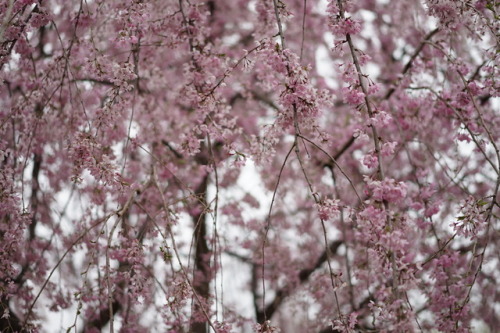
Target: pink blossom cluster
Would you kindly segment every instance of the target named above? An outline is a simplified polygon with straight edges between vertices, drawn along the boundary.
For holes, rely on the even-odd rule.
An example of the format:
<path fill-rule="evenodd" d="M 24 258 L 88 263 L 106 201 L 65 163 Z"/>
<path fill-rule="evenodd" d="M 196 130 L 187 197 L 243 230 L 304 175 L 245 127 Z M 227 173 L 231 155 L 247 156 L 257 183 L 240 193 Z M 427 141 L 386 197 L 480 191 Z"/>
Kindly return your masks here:
<path fill-rule="evenodd" d="M 468 197 L 462 205 L 460 214 L 452 224 L 453 229 L 459 234 L 467 238 L 476 238 L 480 232 L 484 230 L 485 226 L 485 220 L 484 213 L 486 212 L 487 206 L 490 203 L 484 199 L 478 200 L 472 197 Z"/>
<path fill-rule="evenodd" d="M 436 280 L 435 286 L 431 294 L 427 296 L 435 301 L 429 306 L 435 315 L 438 329 L 442 331 L 469 332 L 470 328 L 469 324 L 470 318 L 470 307 L 464 302 L 468 286 L 471 282 L 473 277 L 462 273 L 457 267 L 463 269 L 463 259 L 458 257 L 457 253 L 446 253 L 433 261 L 433 268 L 432 279 Z"/>
<path fill-rule="evenodd" d="M 393 179 L 385 179 L 381 181 L 372 179 L 371 177 L 365 176 L 365 181 L 373 199 L 377 201 L 397 202 L 405 199 L 407 192 L 407 187 L 404 182 L 397 182 Z"/>
<path fill-rule="evenodd" d="M 52 331 L 113 332 L 262 332 L 469 332 L 483 326 L 493 332 L 499 327 L 498 284 L 500 161 L 498 4 L 489 0 L 359 1 L 151 0 L 0 0 L 0 332 Z"/>
<path fill-rule="evenodd" d="M 274 326 L 272 326 L 270 321 L 268 320 L 261 324 L 256 324 L 254 328 L 254 332 L 259 333 L 278 333 L 282 331 L 278 328 Z"/>
<path fill-rule="evenodd" d="M 323 220 L 327 221 L 335 217 L 339 214 L 339 200 L 336 200 L 328 198 L 317 204 L 316 204 L 318 211 L 319 217 Z"/>
<path fill-rule="evenodd" d="M 288 128 L 293 122 L 295 111 L 298 117 L 304 124 L 316 118 L 319 114 L 319 104 L 325 103 L 324 98 L 312 85 L 308 77 L 308 72 L 312 69 L 300 64 L 299 57 L 289 49 L 282 50 L 279 44 L 273 44 L 266 40 L 262 45 L 259 55 L 274 72 L 280 74 L 282 81 L 274 79 L 273 86 L 281 90 L 279 102 L 282 109 L 279 115 L 284 126 Z"/>

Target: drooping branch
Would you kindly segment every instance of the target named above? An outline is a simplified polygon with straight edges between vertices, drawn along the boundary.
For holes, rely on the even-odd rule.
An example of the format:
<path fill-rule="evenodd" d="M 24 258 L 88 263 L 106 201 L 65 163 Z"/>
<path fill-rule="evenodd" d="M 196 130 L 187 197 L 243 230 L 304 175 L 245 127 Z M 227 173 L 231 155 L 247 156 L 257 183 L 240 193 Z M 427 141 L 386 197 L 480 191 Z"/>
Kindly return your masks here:
<path fill-rule="evenodd" d="M 264 310 L 260 309 L 256 309 L 257 322 L 262 322 L 267 319 L 270 319 L 279 308 L 286 299 L 296 288 L 292 288 L 291 286 L 286 286 L 276 291 L 276 294 L 273 300 L 268 304 Z M 306 283 L 314 272 L 321 268 L 328 258 L 327 251 L 325 249 L 316 261 L 315 265 L 309 268 L 302 269 L 298 274 L 298 277 L 300 284 Z M 329 248 L 330 254 L 335 254 L 343 243 L 343 241 L 338 240 L 331 243 Z"/>
<path fill-rule="evenodd" d="M 39 13 L 40 9 L 38 4 L 36 4 L 22 23 L 19 28 L 18 37 L 10 40 L 4 40 L 4 32 L 8 26 L 8 24 L 5 28 L 3 23 L 1 26 L 0 43 L 1 43 L 0 54 L 0 60 L 3 60 L 3 58 L 7 58 L 11 55 L 14 48 L 19 39 L 21 39 L 25 31 L 26 27 L 34 14 Z M 0 61 L 0 70 L 2 70 L 3 66 L 8 61 Z M 24 5 L 20 11 L 24 12 L 28 5 Z M 6 49 L 6 53 L 2 51 Z M 9 14 L 10 10 L 6 13 Z M 5 18 L 8 19 L 8 17 Z"/>
<path fill-rule="evenodd" d="M 423 40 L 419 45 L 403 68 L 402 75 L 404 76 L 412 67 L 415 60 L 419 55 L 428 41 L 431 40 L 432 37 L 439 32 L 439 28 L 435 28 L 425 36 Z M 385 96 L 384 95 L 384 99 L 388 99 L 392 96 L 396 89 L 396 87 L 391 87 L 387 92 Z"/>

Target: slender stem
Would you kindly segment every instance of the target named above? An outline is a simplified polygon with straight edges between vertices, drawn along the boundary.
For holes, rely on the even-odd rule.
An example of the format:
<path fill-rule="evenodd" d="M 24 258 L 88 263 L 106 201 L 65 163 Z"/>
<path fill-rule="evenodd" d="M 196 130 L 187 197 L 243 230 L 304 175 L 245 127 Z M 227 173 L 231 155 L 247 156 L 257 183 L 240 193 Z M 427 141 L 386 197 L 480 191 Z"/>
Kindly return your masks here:
<path fill-rule="evenodd" d="M 300 62 L 302 61 L 303 55 L 304 46 L 305 36 L 305 26 L 307 10 L 307 0 L 304 0 L 303 6 L 303 10 L 302 29 L 301 45 L 300 56 Z"/>
<path fill-rule="evenodd" d="M 356 52 L 356 50 L 350 34 L 346 34 L 346 38 L 350 51 L 358 76 L 359 83 L 363 93 L 364 93 L 364 99 L 368 115 L 371 119 L 374 115 L 374 111 L 370 102 L 368 89 L 366 83 L 366 78 L 362 71 Z M 379 135 L 375 125 L 370 124 L 375 148 L 375 153 L 378 160 L 378 175 L 379 180 L 385 180 L 385 174 L 381 156 L 380 143 Z M 399 273 L 394 252 L 389 251 L 388 254 L 391 265 L 393 282 L 392 283 L 392 288 L 394 296 L 398 299 L 401 297 L 398 289 L 399 285 Z M 341 19 L 344 19 L 345 13 L 342 2 L 342 0 L 337 0 L 339 7 Z M 392 232 L 394 228 L 392 219 L 386 213 L 386 223 Z M 389 208 L 388 202 L 384 200 L 383 203 L 385 211 L 388 212 Z"/>
<path fill-rule="evenodd" d="M 271 216 L 272 210 L 276 197 L 281 178 L 283 171 L 288 159 L 292 152 L 296 144 L 295 142 L 294 142 L 287 154 L 281 166 L 276 185 L 273 194 L 268 214 L 266 221 L 266 225 L 264 234 L 264 238 L 262 244 L 262 273 L 261 271 L 262 277 L 263 299 L 262 298 L 264 313 L 264 320 L 267 320 L 266 310 L 266 295 L 265 278 L 264 273 L 265 275 L 265 247 L 267 244 L 268 233 L 270 229 L 271 225 Z"/>
<path fill-rule="evenodd" d="M 275 16 L 276 18 L 281 42 L 282 50 L 285 50 L 286 48 L 285 41 L 285 37 L 283 31 L 281 20 L 279 13 L 278 0 L 273 0 Z"/>

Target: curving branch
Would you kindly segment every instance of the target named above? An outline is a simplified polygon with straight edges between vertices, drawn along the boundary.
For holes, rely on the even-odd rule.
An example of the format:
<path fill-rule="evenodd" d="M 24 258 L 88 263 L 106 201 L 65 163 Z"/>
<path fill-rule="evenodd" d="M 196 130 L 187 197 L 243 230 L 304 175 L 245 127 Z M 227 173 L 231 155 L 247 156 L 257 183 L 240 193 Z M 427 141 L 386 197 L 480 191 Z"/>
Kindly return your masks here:
<path fill-rule="evenodd" d="M 271 318 L 288 296 L 290 296 L 295 288 L 291 288 L 291 286 L 287 285 L 278 290 L 273 300 L 268 304 L 264 310 L 256 309 L 257 322 L 263 322 L 267 319 Z M 326 262 L 328 257 L 327 250 L 324 250 L 322 254 L 317 258 L 315 265 L 309 268 L 302 269 L 298 274 L 300 284 L 305 284 L 313 273 L 322 267 L 325 262 Z M 330 243 L 329 249 L 330 253 L 335 254 L 343 243 L 344 242 L 340 240 L 338 240 Z"/>
<path fill-rule="evenodd" d="M 411 68 L 415 60 L 423 49 L 429 40 L 430 41 L 433 36 L 439 32 L 439 28 L 436 28 L 430 32 L 425 36 L 423 40 L 420 44 L 404 67 L 402 73 L 403 77 Z M 397 87 L 398 84 L 396 84 L 396 87 L 392 87 L 389 89 L 384 97 L 384 99 L 389 99 L 395 91 Z"/>

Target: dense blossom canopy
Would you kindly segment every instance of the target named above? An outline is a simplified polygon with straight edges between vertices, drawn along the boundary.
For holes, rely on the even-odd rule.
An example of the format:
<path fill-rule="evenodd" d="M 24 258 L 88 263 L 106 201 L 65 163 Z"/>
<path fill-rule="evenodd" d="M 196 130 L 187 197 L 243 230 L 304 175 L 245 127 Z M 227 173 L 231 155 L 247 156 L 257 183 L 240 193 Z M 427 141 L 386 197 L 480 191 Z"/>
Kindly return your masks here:
<path fill-rule="evenodd" d="M 500 3 L 493 0 L 1 0 L 0 5 L 0 331 L 5 332 L 219 332 L 463 332 L 500 328 L 500 195 L 500 104 L 499 99 Z"/>

